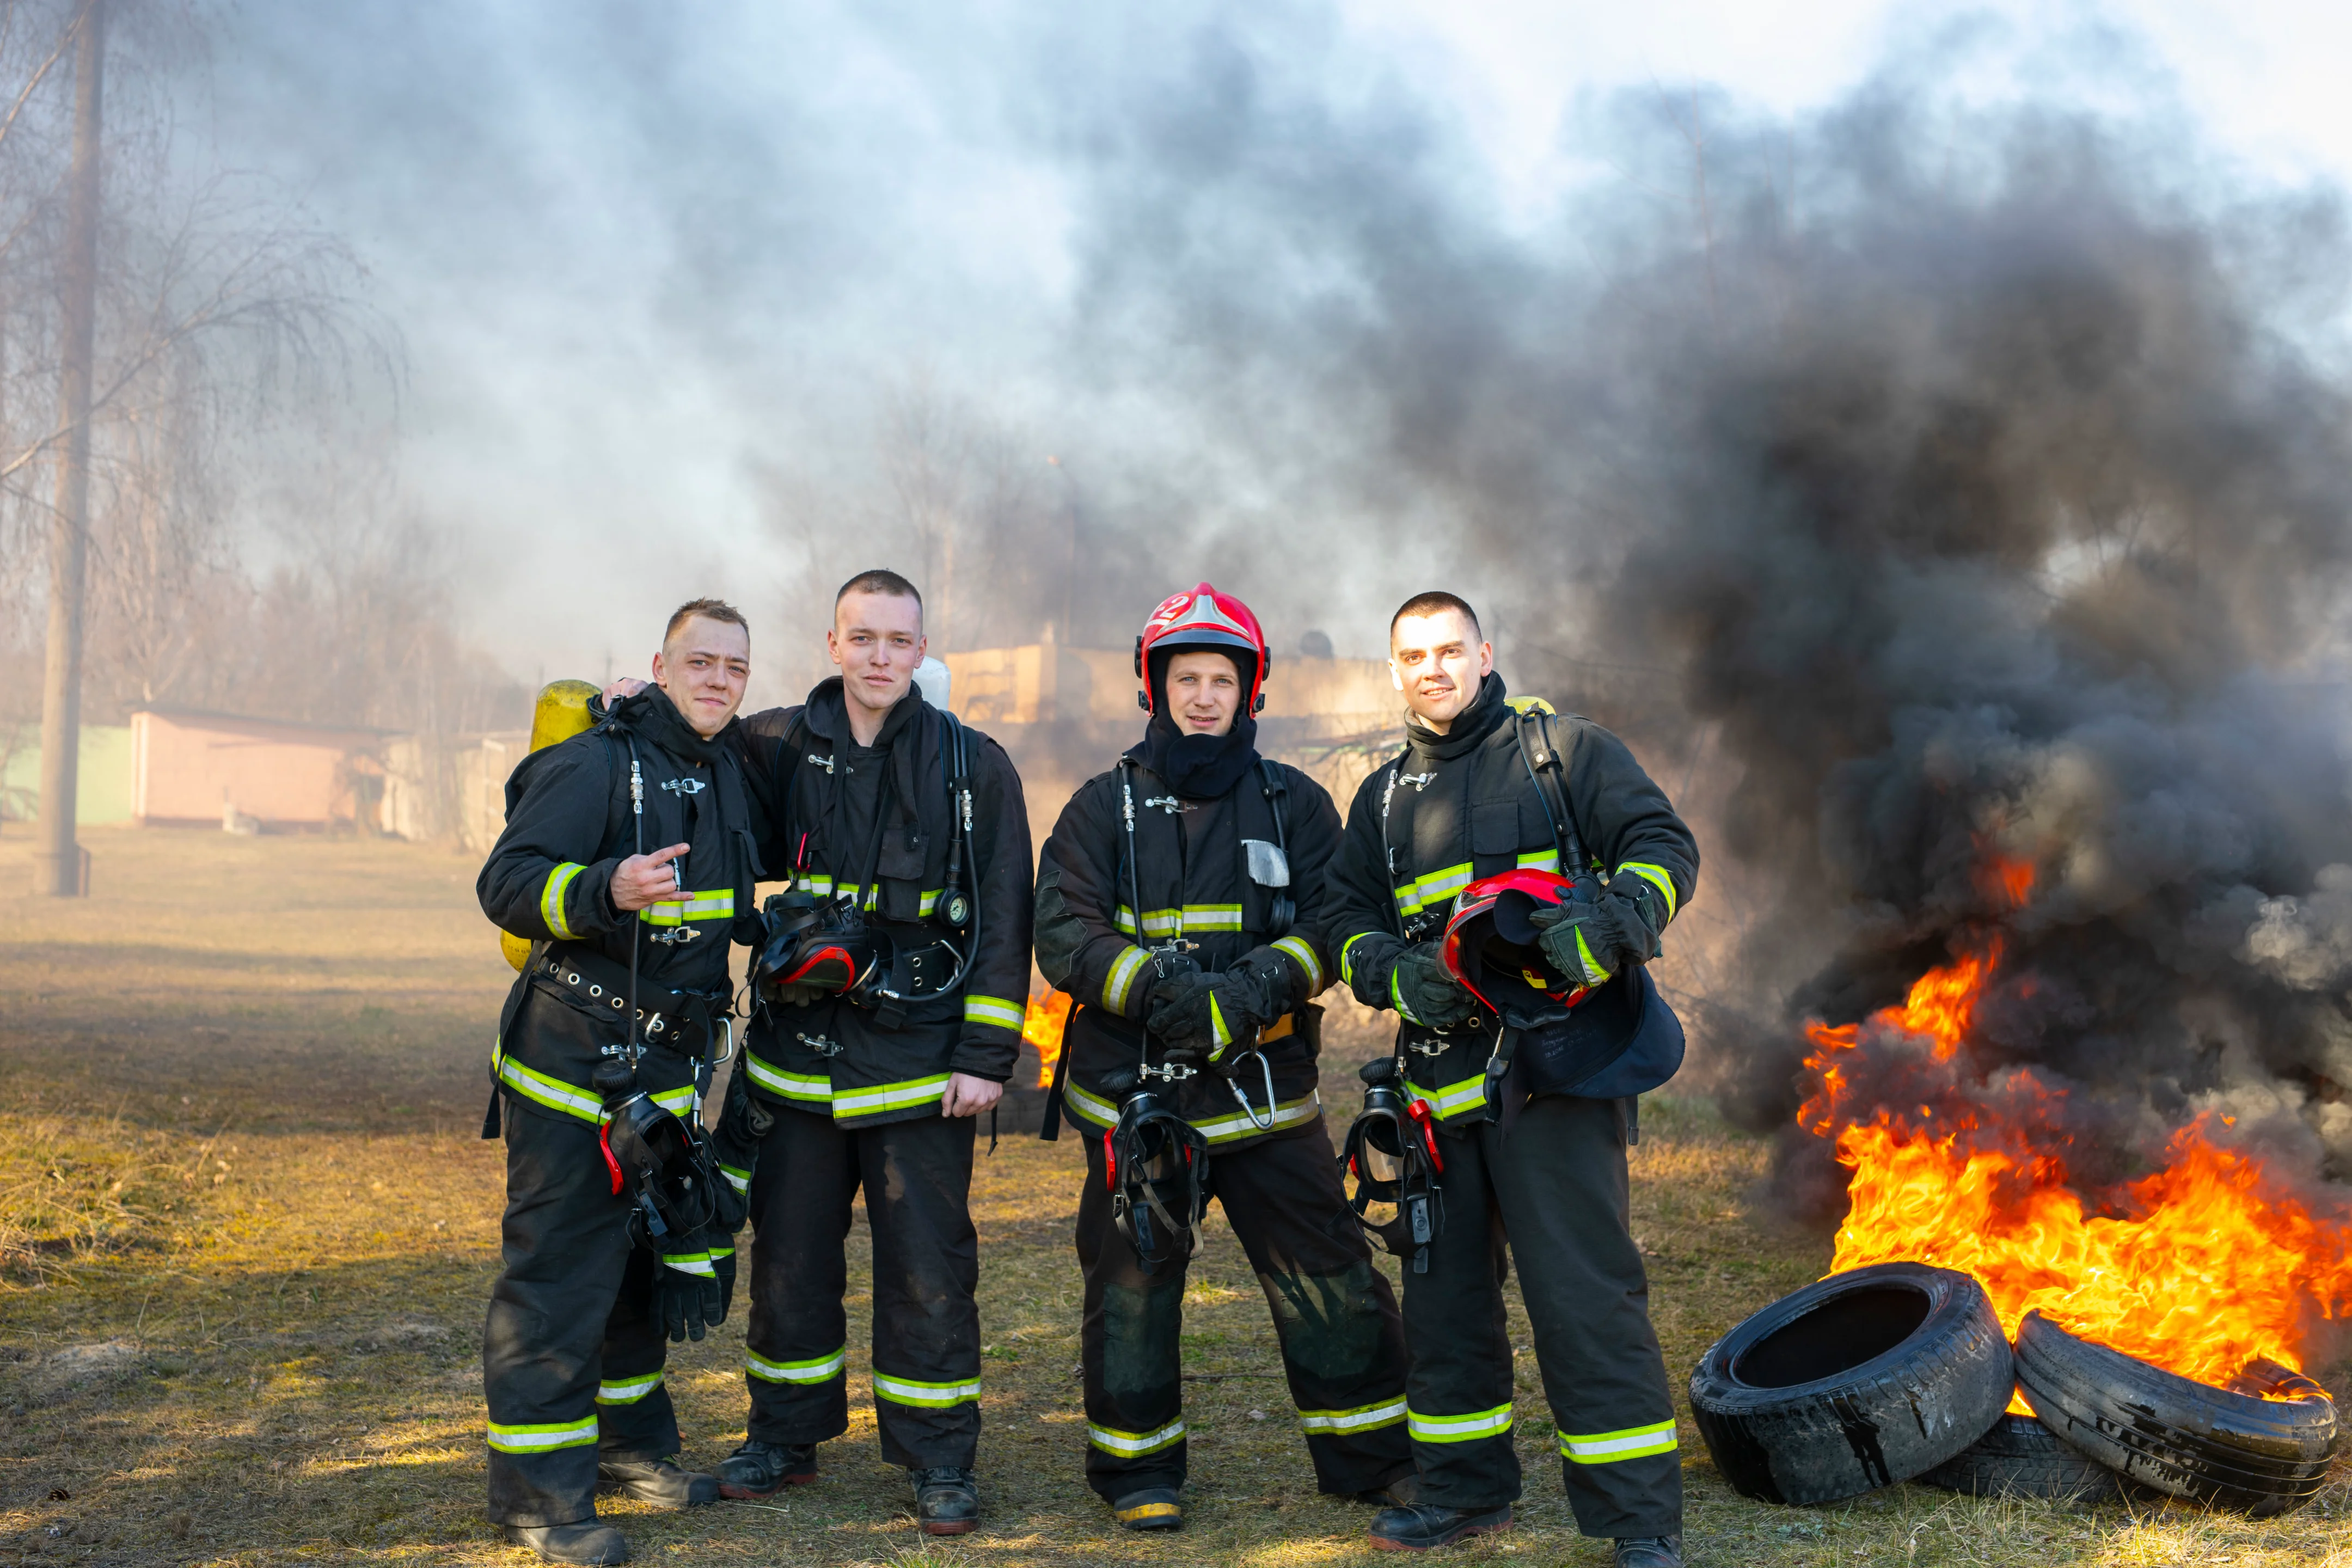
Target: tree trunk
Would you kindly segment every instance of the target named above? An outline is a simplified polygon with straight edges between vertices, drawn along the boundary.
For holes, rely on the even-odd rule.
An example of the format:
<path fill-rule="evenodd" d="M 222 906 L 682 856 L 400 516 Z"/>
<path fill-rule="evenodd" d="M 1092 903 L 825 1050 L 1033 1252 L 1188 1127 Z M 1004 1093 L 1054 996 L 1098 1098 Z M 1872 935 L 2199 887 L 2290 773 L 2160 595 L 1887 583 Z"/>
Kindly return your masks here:
<path fill-rule="evenodd" d="M 36 893 L 73 897 L 83 891 L 76 822 L 85 586 L 98 229 L 100 196 L 101 79 L 106 0 L 88 0 L 76 48 L 76 99 L 68 212 L 64 262 L 59 421 L 66 434 L 57 481 L 49 553 L 50 597 L 43 706 L 39 847 L 36 856 Z"/>

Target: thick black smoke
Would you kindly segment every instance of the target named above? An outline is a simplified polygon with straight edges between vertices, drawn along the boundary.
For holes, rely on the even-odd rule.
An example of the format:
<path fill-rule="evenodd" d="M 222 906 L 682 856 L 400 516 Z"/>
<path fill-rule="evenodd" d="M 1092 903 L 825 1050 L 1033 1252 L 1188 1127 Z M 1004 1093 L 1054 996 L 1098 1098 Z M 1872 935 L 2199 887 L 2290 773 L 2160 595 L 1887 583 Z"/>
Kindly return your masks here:
<path fill-rule="evenodd" d="M 2233 183 L 2176 118 L 2109 119 L 2053 105 L 1963 108 L 1936 70 L 1899 68 L 1824 116 L 1761 126 L 1704 100 L 1619 103 L 1598 132 L 1633 149 L 1631 173 L 1554 231 L 1513 231 L 1486 211 L 1444 124 L 1374 90 L 1348 107 L 1289 90 L 1275 57 L 1214 34 L 1090 146 L 1104 166 L 1095 281 L 1100 319 L 1161 331 L 1203 388 L 1312 460 L 1326 504 L 1367 520 L 1349 547 L 1398 587 L 1459 586 L 1499 610 L 1521 668 L 1659 672 L 1608 688 L 1610 711 L 1656 736 L 1670 765 L 1704 739 L 1711 898 L 1741 934 L 1699 1013 L 1725 1107 L 1752 1127 L 1787 1127 L 1804 1092 L 1802 1021 L 1854 1022 L 1997 932 L 2006 953 L 1954 1093 L 2025 1065 L 2066 1090 L 2088 1175 L 2123 1174 L 2164 1131 L 2210 1107 L 2334 1170 L 2352 1164 L 2352 830 L 2342 693 L 2316 675 L 2352 553 L 2352 421 L 2331 279 L 2352 276 L 2342 207 L 2331 195 L 2260 193 Z M 2035 881 L 2021 909 L 1991 873 L 1997 860 L 2030 864 Z M 1827 1172 L 1827 1144 L 1792 1138 L 1792 1149 Z M 1244 270 L 1233 236 L 1263 247 Z"/>

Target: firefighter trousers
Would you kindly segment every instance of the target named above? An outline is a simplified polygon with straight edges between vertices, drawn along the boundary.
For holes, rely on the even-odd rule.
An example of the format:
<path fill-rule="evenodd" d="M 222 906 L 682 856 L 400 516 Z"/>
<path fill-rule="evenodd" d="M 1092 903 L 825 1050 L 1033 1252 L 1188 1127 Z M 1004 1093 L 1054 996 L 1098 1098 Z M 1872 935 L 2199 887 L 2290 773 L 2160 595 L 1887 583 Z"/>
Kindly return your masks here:
<path fill-rule="evenodd" d="M 855 1197 L 864 1190 L 872 1243 L 871 1384 L 885 1461 L 921 1468 L 973 1467 L 981 1422 L 977 1237 L 968 1207 L 975 1121 L 934 1116 L 846 1130 L 827 1116 L 779 1106 L 761 1144 L 750 1194 L 751 1251 L 747 1372 L 751 1396 L 750 1439 L 781 1445 L 816 1444 L 847 1430 L 845 1246 Z"/>
<path fill-rule="evenodd" d="M 508 1198 L 502 1222 L 503 1269 L 493 1289 L 485 1328 L 483 1367 L 488 1417 L 488 1514 L 495 1523 L 530 1526 L 563 1525 L 593 1518 L 599 1458 L 667 1458 L 682 1447 L 664 1375 L 667 1341 L 651 1310 L 656 1259 L 631 1240 L 626 1200 L 614 1194 L 594 1122 L 540 1110 L 508 1094 L 503 1117 L 508 1164 Z"/>
<path fill-rule="evenodd" d="M 1325 1123 L 1320 1117 L 1302 1126 L 1211 1154 L 1210 1189 L 1244 1250 L 1272 1310 L 1288 1383 L 1321 1491 L 1346 1495 L 1373 1489 L 1411 1472 L 1413 1461 L 1404 1428 L 1405 1346 L 1394 1297 L 1345 1200 Z M 1172 1258 L 1148 1274 L 1112 1221 L 1101 1138 L 1087 1137 L 1088 1175 L 1078 1213 L 1075 1240 L 1085 1280 L 1082 1356 L 1088 1432 L 1087 1482 L 1108 1502 L 1149 1488 L 1181 1486 L 1187 1471 L 1187 1443 L 1181 1412 L 1180 1337 L 1186 1265 Z"/>
<path fill-rule="evenodd" d="M 1424 1502 L 1465 1510 L 1487 1510 L 1517 1500 L 1522 1478 L 1512 1437 L 1514 1376 L 1503 1286 L 1516 1262 L 1543 1386 L 1558 1430 L 1565 1488 L 1582 1533 L 1602 1539 L 1677 1534 L 1682 1529 L 1681 1471 L 1666 1370 L 1648 1312 L 1646 1279 L 1629 1226 L 1625 1128 L 1618 1102 L 1549 1096 L 1527 1103 L 1507 1138 L 1491 1123 L 1442 1134 L 1444 1223 L 1423 1273 L 1404 1272 L 1403 1319 L 1412 1358 L 1408 1419 Z"/>

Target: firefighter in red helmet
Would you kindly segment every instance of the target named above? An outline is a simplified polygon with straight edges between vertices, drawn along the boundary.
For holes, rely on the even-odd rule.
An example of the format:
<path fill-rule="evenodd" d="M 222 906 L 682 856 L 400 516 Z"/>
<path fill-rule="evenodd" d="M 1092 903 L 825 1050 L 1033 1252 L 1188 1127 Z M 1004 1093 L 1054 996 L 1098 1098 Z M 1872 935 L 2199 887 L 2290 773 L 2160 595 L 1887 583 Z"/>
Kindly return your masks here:
<path fill-rule="evenodd" d="M 1150 616 L 1135 650 L 1148 723 L 1142 742 L 1073 795 L 1042 852 L 1034 937 L 1041 973 L 1074 998 L 1045 1136 L 1065 1114 L 1087 1135 L 1088 1173 L 1076 1235 L 1087 1289 L 1082 1337 L 1089 1484 L 1131 1530 L 1179 1527 L 1187 1460 L 1178 1336 L 1192 1226 L 1209 1198 L 1219 1201 L 1273 1308 L 1289 1385 L 1321 1489 L 1384 1503 L 1403 1500 L 1412 1466 L 1405 1436 L 1402 1330 L 1392 1293 L 1346 1206 L 1317 1092 L 1318 995 L 1333 974 L 1324 926 L 1327 868 L 1340 830 L 1329 795 L 1301 772 L 1258 756 L 1255 739 L 1268 654 L 1257 620 L 1244 603 L 1204 584 L 1170 597 Z"/>
<path fill-rule="evenodd" d="M 1468 604 L 1433 592 L 1409 599 L 1391 621 L 1391 668 L 1408 710 L 1406 748 L 1358 790 L 1334 867 L 1327 928 L 1344 981 L 1360 1001 L 1397 1012 L 1399 1037 L 1363 1120 L 1396 1145 L 1400 1114 L 1426 1128 L 1438 1219 L 1404 1274 L 1403 1316 L 1412 1361 L 1407 1407 L 1420 1495 L 1373 1521 L 1373 1546 L 1425 1549 L 1509 1525 L 1519 1489 L 1512 1349 L 1505 1331 L 1505 1246 L 1517 1268 L 1570 1503 L 1584 1534 L 1613 1540 L 1617 1568 L 1679 1568 L 1682 1502 L 1674 1405 L 1648 1307 L 1643 1263 L 1628 1228 L 1626 1146 L 1637 1133 L 1636 1100 L 1680 1064 L 1682 1031 L 1643 968 L 1695 887 L 1699 856 L 1689 830 L 1621 741 L 1591 721 L 1509 699 Z"/>

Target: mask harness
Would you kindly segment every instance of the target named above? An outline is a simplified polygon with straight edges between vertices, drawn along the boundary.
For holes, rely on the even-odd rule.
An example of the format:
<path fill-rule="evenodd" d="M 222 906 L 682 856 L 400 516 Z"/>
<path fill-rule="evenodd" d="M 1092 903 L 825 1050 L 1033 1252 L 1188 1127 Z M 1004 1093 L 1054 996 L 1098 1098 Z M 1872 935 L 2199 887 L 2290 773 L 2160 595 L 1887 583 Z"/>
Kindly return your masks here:
<path fill-rule="evenodd" d="M 1413 1273 L 1428 1272 L 1427 1247 L 1444 1227 L 1444 1214 L 1441 1181 L 1444 1165 L 1436 1141 L 1433 1120 L 1425 1100 L 1406 1098 L 1396 1061 L 1382 1058 L 1365 1065 L 1359 1072 L 1366 1085 L 1363 1110 L 1349 1129 L 1339 1160 L 1342 1185 L 1349 1207 L 1368 1237 L 1395 1257 L 1411 1257 Z M 1394 1210 L 1391 1218 L 1377 1221 L 1370 1212 L 1376 1204 Z"/>
<path fill-rule="evenodd" d="M 1188 1260 L 1198 1246 L 1198 1226 L 1205 1212 L 1209 1155 L 1204 1135 L 1155 1096 L 1142 1074 L 1152 1069 L 1118 1069 L 1105 1076 L 1104 1087 L 1120 1098 L 1118 1123 L 1104 1131 L 1105 1175 L 1115 1227 L 1134 1249 L 1140 1266 L 1147 1275 L 1170 1259 Z"/>
<path fill-rule="evenodd" d="M 643 921 L 641 910 L 631 922 L 626 1041 L 604 1047 L 592 1082 L 604 1103 L 598 1142 L 616 1196 L 628 1190 L 631 1196 L 630 1230 L 637 1242 L 656 1252 L 712 1222 L 717 1214 L 717 1177 L 698 1130 L 656 1101 L 635 1082 L 646 1047 L 638 1036 L 642 1018 L 638 1006 L 638 947 Z M 644 782 L 634 737 L 623 733 L 628 750 L 634 854 L 643 855 Z M 669 865 L 677 891 L 684 891 L 683 868 L 675 859 Z M 728 1056 L 732 1054 L 731 1026 L 728 1028 Z"/>

